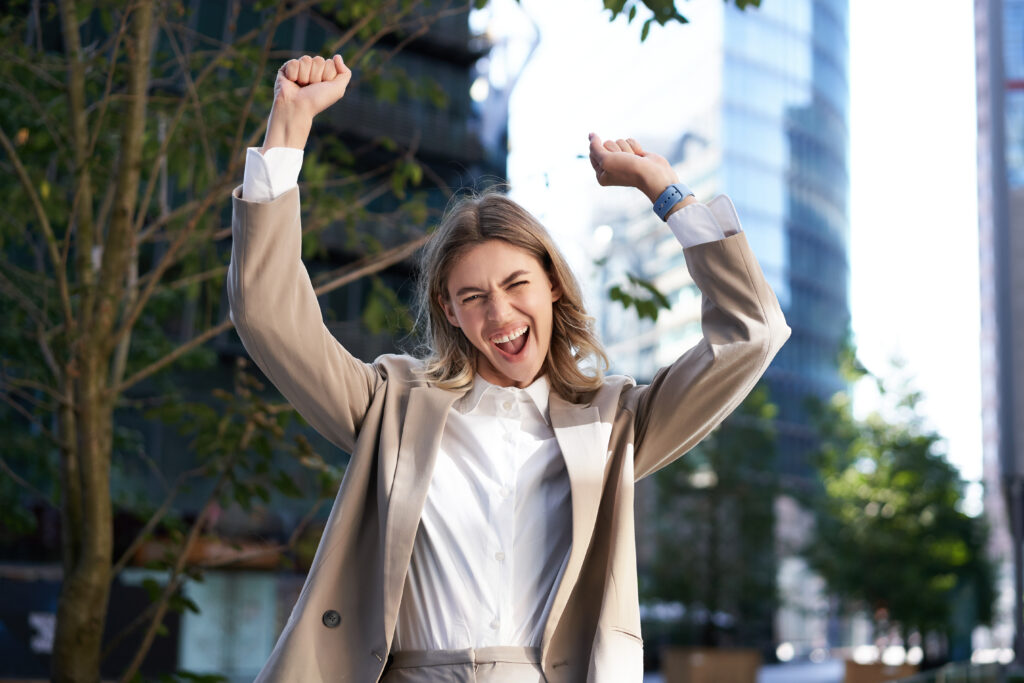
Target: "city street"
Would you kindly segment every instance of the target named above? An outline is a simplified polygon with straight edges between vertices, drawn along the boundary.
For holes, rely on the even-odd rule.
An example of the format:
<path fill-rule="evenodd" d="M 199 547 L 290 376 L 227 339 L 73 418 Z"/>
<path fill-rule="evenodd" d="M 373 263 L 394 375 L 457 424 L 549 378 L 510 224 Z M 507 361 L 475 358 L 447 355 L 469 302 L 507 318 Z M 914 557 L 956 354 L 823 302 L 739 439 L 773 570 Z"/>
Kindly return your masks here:
<path fill-rule="evenodd" d="M 766 666 L 760 670 L 757 683 L 842 683 L 843 677 L 843 663 L 835 659 L 818 664 L 807 662 Z M 644 683 L 663 683 L 663 677 L 656 673 L 651 673 L 644 676 Z"/>

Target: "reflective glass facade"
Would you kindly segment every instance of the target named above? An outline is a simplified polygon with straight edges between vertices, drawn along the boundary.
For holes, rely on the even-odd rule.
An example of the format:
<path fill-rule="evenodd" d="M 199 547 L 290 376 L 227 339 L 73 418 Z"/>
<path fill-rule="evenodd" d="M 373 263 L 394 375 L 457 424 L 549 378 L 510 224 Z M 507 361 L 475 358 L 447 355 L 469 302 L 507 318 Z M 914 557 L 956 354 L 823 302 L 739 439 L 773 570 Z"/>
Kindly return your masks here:
<path fill-rule="evenodd" d="M 1020 605 L 1021 596 L 1013 597 L 1013 575 L 1023 571 L 1018 559 L 1008 566 L 1022 540 L 1013 531 L 1011 512 L 1024 495 L 1014 483 L 1024 477 L 1024 289 L 1024 0 L 975 0 L 975 20 L 978 108 L 978 181 L 981 342 L 982 433 L 984 455 L 985 509 L 993 528 L 993 554 L 1007 559 L 1002 587 L 1004 612 L 1014 618 L 996 626 L 996 642 L 1007 643 L 1015 627 L 1014 604 Z M 1018 628 L 1014 640 L 1018 658 L 1024 650 L 1024 631 Z"/>
<path fill-rule="evenodd" d="M 780 407 L 780 464 L 787 475 L 806 472 L 806 452 L 813 443 L 803 406 L 807 395 L 825 398 L 844 387 L 836 369 L 836 357 L 848 329 L 850 317 L 848 299 L 849 170 L 848 0 L 772 0 L 756 11 L 726 11 L 724 26 L 720 191 L 730 194 L 742 218 L 747 236 L 782 304 L 793 335 L 767 373 L 773 399 Z"/>
<path fill-rule="evenodd" d="M 816 445 L 805 407 L 808 396 L 824 399 L 845 388 L 837 369 L 837 357 L 849 330 L 849 161 L 848 0 L 772 0 L 745 12 L 723 2 L 718 17 L 702 19 L 703 36 L 718 30 L 715 41 L 708 39 L 698 60 L 689 60 L 678 80 L 697 84 L 692 95 L 673 104 L 680 112 L 678 138 L 659 146 L 702 201 L 724 192 L 734 200 L 746 235 L 781 303 L 794 334 L 766 373 L 772 399 L 780 407 L 778 462 L 784 475 L 809 475 L 808 451 Z M 613 369 L 648 380 L 658 368 L 670 363 L 699 338 L 700 299 L 674 239 L 641 202 L 631 206 L 616 198 L 594 212 L 614 236 L 605 251 L 604 288 L 624 280 L 622 273 L 629 272 L 652 280 L 673 305 L 654 322 L 639 320 L 616 304 L 603 307 L 601 332 L 612 353 Z"/>

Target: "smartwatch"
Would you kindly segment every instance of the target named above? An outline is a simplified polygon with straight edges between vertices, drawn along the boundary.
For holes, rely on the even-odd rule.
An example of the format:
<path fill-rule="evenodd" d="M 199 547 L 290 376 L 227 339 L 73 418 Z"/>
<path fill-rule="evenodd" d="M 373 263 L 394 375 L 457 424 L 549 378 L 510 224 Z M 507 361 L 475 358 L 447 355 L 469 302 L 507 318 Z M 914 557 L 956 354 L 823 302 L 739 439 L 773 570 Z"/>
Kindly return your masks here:
<path fill-rule="evenodd" d="M 653 209 L 657 216 L 662 220 L 666 220 L 666 215 L 672 207 L 689 196 L 694 194 L 684 183 L 675 183 L 670 185 L 662 192 L 654 203 Z"/>

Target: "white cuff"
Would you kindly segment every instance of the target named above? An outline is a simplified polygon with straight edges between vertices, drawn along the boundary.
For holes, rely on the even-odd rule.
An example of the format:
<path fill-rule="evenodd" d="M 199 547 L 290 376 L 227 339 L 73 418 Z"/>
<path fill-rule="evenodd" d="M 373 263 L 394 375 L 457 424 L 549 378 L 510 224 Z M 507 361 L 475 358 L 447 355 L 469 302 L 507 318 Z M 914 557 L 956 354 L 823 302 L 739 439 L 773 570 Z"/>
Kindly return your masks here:
<path fill-rule="evenodd" d="M 301 169 L 304 153 L 301 149 L 282 147 L 274 147 L 261 154 L 259 148 L 249 147 L 247 153 L 243 179 L 242 198 L 252 202 L 265 202 L 272 201 L 297 185 L 298 176 Z"/>
<path fill-rule="evenodd" d="M 719 240 L 742 231 L 739 219 L 731 199 L 726 195 L 719 195 L 706 204 L 696 202 L 678 210 L 669 216 L 666 222 L 684 248 Z"/>

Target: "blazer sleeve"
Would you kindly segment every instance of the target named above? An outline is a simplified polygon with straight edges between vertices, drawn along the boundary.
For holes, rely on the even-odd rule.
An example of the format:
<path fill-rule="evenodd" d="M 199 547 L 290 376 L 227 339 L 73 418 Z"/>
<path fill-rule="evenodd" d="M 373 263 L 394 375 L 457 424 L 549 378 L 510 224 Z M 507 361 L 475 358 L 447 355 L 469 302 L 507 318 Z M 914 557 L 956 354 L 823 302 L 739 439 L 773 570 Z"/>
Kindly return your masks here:
<path fill-rule="evenodd" d="M 650 384 L 629 389 L 625 400 L 634 413 L 634 476 L 639 479 L 660 469 L 686 453 L 733 411 L 752 389 L 790 334 L 780 306 L 746 240 L 736 218 L 736 226 L 722 226 L 729 237 L 683 249 L 690 275 L 702 293 L 702 339 L 672 364 L 659 370 Z M 693 204 L 688 210 L 708 214 L 700 219 L 714 220 L 708 207 Z M 735 219 L 735 211 L 729 202 L 730 215 Z"/>
<path fill-rule="evenodd" d="M 241 187 L 233 192 L 232 247 L 227 279 L 230 316 L 246 349 L 255 363 L 307 421 L 326 438 L 347 452 L 352 452 L 364 417 L 374 396 L 385 381 L 383 370 L 354 358 L 333 336 L 324 324 L 320 307 L 307 271 L 301 260 L 301 225 L 298 187 L 269 202 L 249 202 L 241 198 Z"/>

